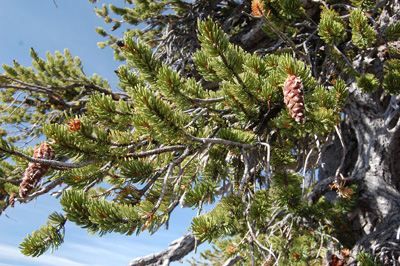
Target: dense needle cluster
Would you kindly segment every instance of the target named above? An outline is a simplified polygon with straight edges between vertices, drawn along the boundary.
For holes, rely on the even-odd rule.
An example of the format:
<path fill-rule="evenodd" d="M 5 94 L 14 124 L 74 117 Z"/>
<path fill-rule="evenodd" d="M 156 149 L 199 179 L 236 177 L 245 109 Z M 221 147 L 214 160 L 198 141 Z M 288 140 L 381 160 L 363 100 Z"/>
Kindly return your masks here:
<path fill-rule="evenodd" d="M 19 194 L 22 198 L 27 196 L 41 179 L 48 170 L 50 165 L 36 163 L 30 162 L 27 169 L 25 171 L 23 179 L 21 183 L 20 182 L 20 187 Z M 50 146 L 46 143 L 44 143 L 34 152 L 33 157 L 34 158 L 52 160 L 55 158 L 55 153 L 52 151 Z"/>

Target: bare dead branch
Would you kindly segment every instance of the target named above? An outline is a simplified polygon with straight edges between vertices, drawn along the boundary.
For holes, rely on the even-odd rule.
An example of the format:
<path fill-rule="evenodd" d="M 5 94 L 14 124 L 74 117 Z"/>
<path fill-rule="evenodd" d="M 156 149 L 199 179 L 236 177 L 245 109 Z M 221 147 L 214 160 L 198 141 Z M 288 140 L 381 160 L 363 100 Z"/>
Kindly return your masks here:
<path fill-rule="evenodd" d="M 176 145 L 174 146 L 162 147 L 155 149 L 141 152 L 135 153 L 129 153 L 126 155 L 122 157 L 127 158 L 138 158 L 147 157 L 153 155 L 161 154 L 167 152 L 177 151 L 186 149 L 188 147 L 184 145 Z"/>
<path fill-rule="evenodd" d="M 161 252 L 145 256 L 146 257 L 137 258 L 131 261 L 127 266 L 134 266 L 169 265 L 170 262 L 179 260 L 185 256 L 189 253 L 194 250 L 195 244 L 195 237 L 191 234 L 182 237 L 172 242 L 167 249 L 165 249 Z M 197 243 L 200 244 L 202 243 Z"/>

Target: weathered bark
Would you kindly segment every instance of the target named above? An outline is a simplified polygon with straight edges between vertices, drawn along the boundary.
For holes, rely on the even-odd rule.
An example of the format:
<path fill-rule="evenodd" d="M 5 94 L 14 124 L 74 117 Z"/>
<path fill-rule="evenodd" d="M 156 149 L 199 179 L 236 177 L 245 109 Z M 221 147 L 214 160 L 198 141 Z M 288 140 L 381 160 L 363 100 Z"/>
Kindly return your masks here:
<path fill-rule="evenodd" d="M 345 143 L 346 158 L 340 172 L 357 185 L 359 190 L 359 195 L 357 209 L 349 217 L 356 242 L 351 253 L 353 260 L 361 251 L 374 254 L 388 265 L 400 265 L 400 194 L 399 190 L 400 168 L 398 163 L 400 140 L 399 118 L 400 108 L 398 104 L 400 97 L 391 97 L 381 90 L 371 94 L 362 93 L 354 81 L 350 86 L 350 93 L 349 103 L 345 111 L 345 122 L 342 126 L 342 136 Z M 334 171 L 340 166 L 337 158 L 341 158 L 343 150 L 340 141 L 334 141 L 332 145 L 326 149 L 324 156 L 325 168 L 320 174 L 320 178 L 327 178 L 334 175 Z M 399 1 L 391 1 L 386 4 L 381 16 L 381 24 L 383 30 L 399 13 Z M 370 55 L 374 60 L 369 70 L 379 78 L 383 77 L 383 61 L 385 60 L 379 52 L 379 47 Z"/>
<path fill-rule="evenodd" d="M 185 256 L 189 253 L 194 250 L 196 241 L 194 236 L 191 234 L 189 234 L 176 240 L 171 243 L 168 248 L 158 253 L 149 255 L 147 256 L 138 258 L 131 261 L 127 266 L 139 266 L 143 265 L 144 266 L 169 265 L 170 262 L 179 260 Z"/>
<path fill-rule="evenodd" d="M 357 88 L 352 93 L 346 113 L 348 120 L 351 124 L 357 138 L 358 155 L 351 176 L 359 189 L 358 207 L 352 220 L 353 228 L 355 235 L 360 238 L 352 250 L 352 255 L 355 256 L 361 251 L 377 254 L 384 262 L 395 265 L 399 264 L 398 258 L 400 253 L 400 240 L 398 234 L 400 227 L 400 193 L 396 187 L 400 172 L 396 171 L 396 162 L 390 159 L 391 151 L 398 149 L 398 127 L 390 128 L 391 123 L 397 125 L 399 106 L 390 106 L 399 99 L 392 98 L 392 102 L 381 105 L 378 96 L 385 98 L 383 93 L 370 95 L 361 93 Z"/>
<path fill-rule="evenodd" d="M 331 145 L 327 147 L 322 160 L 322 166 L 319 176 L 320 181 L 316 188 L 320 194 L 324 192 L 328 199 L 332 199 L 332 193 L 327 186 L 332 181 L 336 171 L 340 166 L 340 161 L 336 159 L 345 156 L 344 162 L 340 170 L 344 177 L 357 185 L 359 190 L 359 197 L 357 201 L 357 209 L 348 217 L 348 221 L 352 226 L 354 239 L 358 241 L 352 250 L 353 260 L 360 251 L 377 255 L 383 261 L 391 265 L 400 265 L 398 260 L 400 253 L 400 199 L 399 186 L 400 168 L 398 164 L 398 154 L 400 141 L 399 118 L 400 107 L 395 104 L 400 98 L 387 96 L 384 92 L 371 94 L 363 94 L 354 85 L 346 112 L 345 122 L 341 126 L 341 136 L 345 144 L 344 150 L 337 134 Z"/>

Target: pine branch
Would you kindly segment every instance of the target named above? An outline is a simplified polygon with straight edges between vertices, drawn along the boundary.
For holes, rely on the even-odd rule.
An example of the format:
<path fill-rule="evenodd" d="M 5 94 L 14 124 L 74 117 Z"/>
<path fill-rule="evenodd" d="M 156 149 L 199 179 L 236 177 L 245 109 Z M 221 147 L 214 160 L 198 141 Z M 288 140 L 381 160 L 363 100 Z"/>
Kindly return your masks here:
<path fill-rule="evenodd" d="M 0 74 L 0 77 L 21 85 L 12 85 L 3 83 L 0 83 L 0 87 L 5 88 L 10 88 L 19 90 L 32 91 L 40 93 L 45 93 L 49 95 L 52 95 L 58 99 L 63 99 L 63 97 L 54 91 L 67 91 L 76 88 L 83 87 L 87 89 L 91 89 L 112 96 L 114 100 L 118 100 L 122 98 L 118 94 L 97 85 L 93 83 L 88 83 L 87 81 L 64 78 L 63 80 L 69 82 L 73 82 L 74 84 L 63 86 L 59 86 L 49 85 L 45 86 L 37 84 L 24 82 L 20 80 L 4 75 Z"/>
<path fill-rule="evenodd" d="M 30 235 L 28 235 L 20 245 L 21 253 L 26 256 L 30 256 L 34 257 L 42 255 L 45 251 L 51 248 L 51 250 L 56 249 L 64 242 L 65 224 L 68 219 L 61 214 L 55 212 L 49 216 L 49 220 L 46 225 L 37 230 Z"/>
<path fill-rule="evenodd" d="M 79 168 L 92 164 L 97 163 L 103 161 L 100 159 L 95 159 L 83 162 L 75 163 L 66 163 L 58 161 L 52 160 L 34 158 L 24 154 L 24 153 L 12 150 L 8 150 L 1 148 L 0 147 L 0 151 L 2 151 L 11 155 L 15 155 L 16 156 L 25 159 L 30 162 L 42 164 L 47 165 L 49 165 L 57 169 L 61 169 L 64 170 L 68 169 Z"/>
<path fill-rule="evenodd" d="M 256 243 L 258 247 L 266 251 L 270 254 L 270 256 L 274 257 L 275 261 L 277 261 L 277 257 L 275 256 L 274 251 L 266 247 L 258 240 L 256 235 L 254 231 L 253 225 L 251 224 L 249 220 L 249 216 L 250 204 L 248 204 L 248 205 L 245 212 L 246 223 L 249 230 L 250 236 L 251 236 L 251 240 Z M 265 256 L 264 253 L 263 255 Z"/>
<path fill-rule="evenodd" d="M 85 187 L 83 191 L 86 192 L 95 185 L 103 180 L 103 179 L 109 172 L 114 165 L 114 160 L 109 162 L 100 169 L 100 171 L 103 171 L 98 177 Z"/>
<path fill-rule="evenodd" d="M 155 213 L 161 205 L 167 188 L 167 181 L 170 176 L 171 173 L 173 168 L 177 165 L 181 163 L 189 154 L 190 153 L 190 149 L 191 148 L 187 147 L 180 157 L 179 155 L 179 157 L 176 160 L 169 164 L 167 172 L 164 178 L 164 181 L 162 187 L 161 193 L 157 202 L 151 211 L 150 214 L 143 217 L 142 218 L 142 219 L 146 219 Z"/>

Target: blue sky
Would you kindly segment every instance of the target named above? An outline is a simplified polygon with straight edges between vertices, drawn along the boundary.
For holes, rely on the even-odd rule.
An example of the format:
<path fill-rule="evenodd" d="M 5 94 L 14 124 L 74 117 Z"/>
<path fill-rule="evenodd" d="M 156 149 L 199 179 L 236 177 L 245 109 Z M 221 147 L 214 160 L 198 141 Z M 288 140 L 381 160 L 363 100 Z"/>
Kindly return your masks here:
<path fill-rule="evenodd" d="M 12 65 L 14 59 L 22 65 L 31 66 L 32 59 L 29 55 L 29 50 L 31 46 L 43 58 L 48 50 L 53 54 L 56 50 L 63 52 L 64 48 L 68 48 L 73 56 L 79 56 L 82 61 L 85 73 L 89 76 L 96 73 L 109 81 L 111 86 L 115 89 L 118 79 L 113 71 L 122 63 L 114 61 L 111 49 L 97 49 L 97 42 L 106 40 L 93 31 L 96 26 L 102 26 L 107 29 L 113 26 L 104 24 L 102 18 L 97 17 L 93 10 L 95 6 L 86 0 L 56 0 L 57 9 L 52 0 L 0 0 L 0 64 Z M 38 265 L 47 266 L 59 265 L 78 266 L 90 265 L 97 266 L 111 266 L 126 265 L 134 258 L 143 256 L 160 251 L 165 248 L 174 240 L 186 233 L 194 212 L 188 209 L 177 209 L 172 215 L 169 230 L 160 229 L 155 235 L 151 236 L 145 231 L 139 237 L 111 234 L 101 237 L 88 235 L 85 230 L 78 227 L 71 223 L 67 223 L 65 242 L 60 248 L 52 253 L 48 252 L 38 258 L 25 257 L 20 254 L 18 247 L 23 238 L 45 224 L 48 215 L 55 211 L 62 212 L 57 200 L 49 196 L 43 196 L 28 204 L 17 204 L 13 210 L 7 209 L 6 213 L 10 217 L 0 216 L 0 266 L 34 266 Z M 122 0 L 114 3 L 120 6 L 125 5 Z M 171 265 L 183 265 L 187 264 L 175 263 Z M 102 2 L 95 5 L 101 6 Z M 199 250 L 205 249 L 200 246 Z"/>

